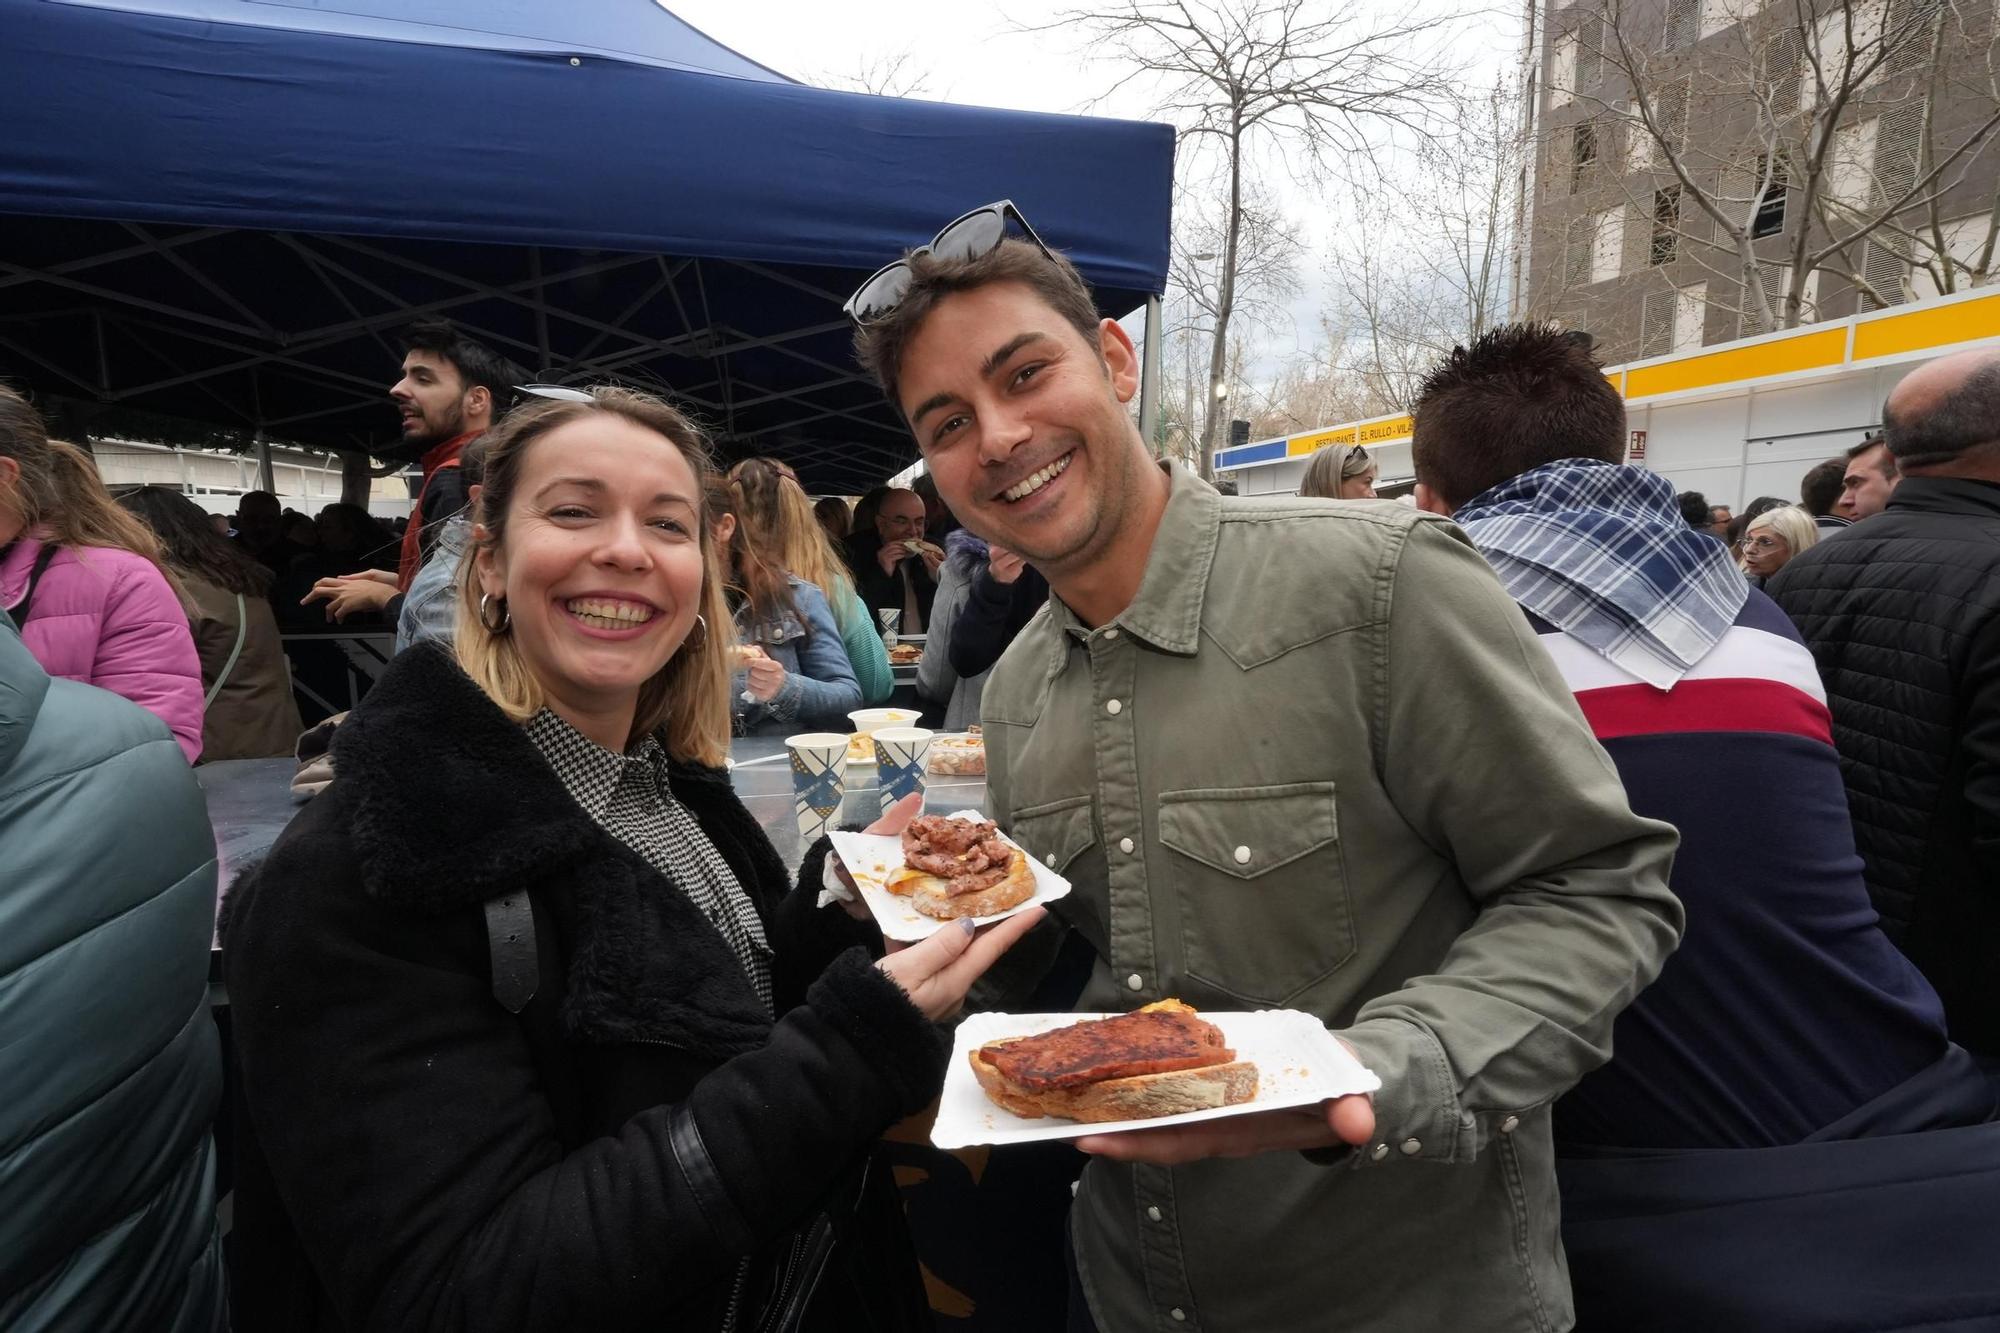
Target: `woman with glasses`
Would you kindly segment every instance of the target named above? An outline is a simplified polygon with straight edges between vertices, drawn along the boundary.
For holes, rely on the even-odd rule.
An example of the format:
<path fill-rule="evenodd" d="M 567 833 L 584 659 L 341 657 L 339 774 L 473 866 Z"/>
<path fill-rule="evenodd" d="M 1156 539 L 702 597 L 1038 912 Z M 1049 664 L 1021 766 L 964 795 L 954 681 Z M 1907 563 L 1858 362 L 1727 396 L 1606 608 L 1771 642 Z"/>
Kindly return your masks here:
<path fill-rule="evenodd" d="M 1740 566 L 1754 587 L 1761 587 L 1792 558 L 1818 541 L 1820 532 L 1812 517 L 1798 507 L 1786 506 L 1768 510 L 1748 519 L 1740 549 Z"/>
<path fill-rule="evenodd" d="M 1011 918 L 978 937 L 955 925 L 878 961 L 880 934 L 839 907 L 817 907 L 825 843 L 807 853 L 798 889 L 725 772 L 730 682 L 723 570 L 704 503 L 705 443 L 682 415 L 654 398 L 601 388 L 590 402 L 549 401 L 516 410 L 492 434 L 452 644 L 421 643 L 400 654 L 335 736 L 338 778 L 301 811 L 262 865 L 232 889 L 223 940 L 241 1080 L 231 1305 L 238 1328 L 270 1329 L 877 1331 L 911 1333 L 931 1325 L 895 1188 L 873 1153 L 883 1131 L 938 1096 L 951 1041 L 936 1023 L 957 1010 L 967 987 L 1040 913 Z M 913 799 L 873 828 L 900 833 Z"/>
<path fill-rule="evenodd" d="M 1357 500 L 1376 498 L 1374 486 L 1379 466 L 1361 445 L 1333 445 L 1318 450 L 1310 459 L 1298 493 L 1301 497 Z"/>

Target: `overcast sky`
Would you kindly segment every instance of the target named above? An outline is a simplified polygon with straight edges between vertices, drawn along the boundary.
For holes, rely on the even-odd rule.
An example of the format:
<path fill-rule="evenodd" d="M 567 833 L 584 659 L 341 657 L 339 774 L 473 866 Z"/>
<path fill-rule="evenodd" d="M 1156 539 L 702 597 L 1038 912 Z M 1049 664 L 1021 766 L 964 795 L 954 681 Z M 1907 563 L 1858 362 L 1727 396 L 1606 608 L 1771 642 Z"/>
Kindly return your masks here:
<path fill-rule="evenodd" d="M 851 79 L 900 55 L 927 86 L 919 95 L 946 101 L 1043 112 L 1108 114 L 1140 119 L 1156 118 L 1149 94 L 1140 88 L 1101 98 L 1118 80 L 1122 66 L 1085 58 L 1076 40 L 1062 31 L 1022 31 L 1077 6 L 1077 0 L 849 0 L 753 0 L 662 0 L 666 8 L 723 43 L 793 78 L 819 84 Z M 1301 292 L 1290 308 L 1292 329 L 1277 328 L 1256 360 L 1268 371 L 1317 338 L 1317 316 L 1324 299 L 1323 251 L 1330 228 L 1341 225 L 1341 211 L 1281 174 L 1272 181 L 1308 250 L 1299 266 Z M 1519 25 L 1510 6 L 1467 21 L 1461 48 L 1470 77 L 1483 84 L 1518 58 Z M 1472 12 L 1473 6 L 1446 0 L 1413 0 L 1409 9 Z"/>

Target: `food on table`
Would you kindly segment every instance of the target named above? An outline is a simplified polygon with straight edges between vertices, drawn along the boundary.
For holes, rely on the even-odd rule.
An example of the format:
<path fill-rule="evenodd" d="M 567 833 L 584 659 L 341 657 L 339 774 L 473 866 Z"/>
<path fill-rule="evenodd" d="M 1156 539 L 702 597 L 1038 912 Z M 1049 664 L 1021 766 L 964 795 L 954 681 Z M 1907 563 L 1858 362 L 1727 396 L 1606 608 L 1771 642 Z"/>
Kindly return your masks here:
<path fill-rule="evenodd" d="M 905 864 L 891 873 L 884 886 L 890 893 L 909 896 L 916 911 L 940 920 L 991 915 L 1011 909 L 1032 898 L 1036 887 L 1026 853 L 1001 839 L 996 824 L 985 820 L 926 815 L 914 818 L 901 835 Z"/>
<path fill-rule="evenodd" d="M 1237 1059 L 1219 1029 L 1178 1000 L 1167 999 L 1125 1015 L 1085 1021 L 1034 1036 L 997 1040 L 968 1053 L 973 1072 L 991 1101 L 1014 1114 L 1031 1119 L 1051 1116 L 1089 1123 L 1149 1118 L 1247 1103 L 1256 1097 L 1260 1080 L 1254 1062 Z"/>
<path fill-rule="evenodd" d="M 924 649 L 921 645 L 909 643 L 899 643 L 887 652 L 892 665 L 907 666 L 919 664 Z"/>
<path fill-rule="evenodd" d="M 933 741 L 928 758 L 929 772 L 939 776 L 985 776 L 986 762 L 983 738 L 975 728 L 963 736 L 942 736 Z"/>

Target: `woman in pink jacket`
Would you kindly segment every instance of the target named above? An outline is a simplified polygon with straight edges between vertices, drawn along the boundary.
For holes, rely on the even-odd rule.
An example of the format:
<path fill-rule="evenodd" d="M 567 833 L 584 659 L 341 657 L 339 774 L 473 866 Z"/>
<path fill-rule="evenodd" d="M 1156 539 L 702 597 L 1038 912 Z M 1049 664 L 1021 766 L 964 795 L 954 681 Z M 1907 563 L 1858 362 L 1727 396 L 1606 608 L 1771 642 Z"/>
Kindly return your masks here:
<path fill-rule="evenodd" d="M 20 396 L 0 386 L 0 604 L 19 627 L 28 650 L 49 673 L 118 693 L 154 713 L 169 727 L 191 764 L 200 755 L 204 705 L 199 663 L 184 607 L 159 561 L 159 545 L 145 526 L 115 503 L 103 487 L 89 458 L 71 446 L 50 440 L 39 414 Z"/>

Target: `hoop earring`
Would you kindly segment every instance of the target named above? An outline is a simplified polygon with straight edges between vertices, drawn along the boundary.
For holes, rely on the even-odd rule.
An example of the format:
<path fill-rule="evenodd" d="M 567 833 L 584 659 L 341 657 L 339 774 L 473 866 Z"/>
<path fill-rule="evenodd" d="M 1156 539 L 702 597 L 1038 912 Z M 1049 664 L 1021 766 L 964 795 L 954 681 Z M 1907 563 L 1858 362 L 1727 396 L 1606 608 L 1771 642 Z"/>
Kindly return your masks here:
<path fill-rule="evenodd" d="M 684 641 L 681 649 L 699 651 L 705 646 L 708 634 L 705 618 L 699 612 L 695 618 L 700 632 L 700 637 L 691 641 Z"/>
<path fill-rule="evenodd" d="M 482 594 L 479 603 L 479 621 L 490 634 L 497 636 L 505 633 L 511 628 L 511 614 L 504 597 L 498 598 L 498 605 L 501 612 L 499 623 L 495 624 L 489 612 L 489 603 L 494 600 L 487 594 Z"/>

